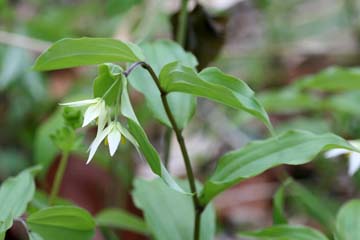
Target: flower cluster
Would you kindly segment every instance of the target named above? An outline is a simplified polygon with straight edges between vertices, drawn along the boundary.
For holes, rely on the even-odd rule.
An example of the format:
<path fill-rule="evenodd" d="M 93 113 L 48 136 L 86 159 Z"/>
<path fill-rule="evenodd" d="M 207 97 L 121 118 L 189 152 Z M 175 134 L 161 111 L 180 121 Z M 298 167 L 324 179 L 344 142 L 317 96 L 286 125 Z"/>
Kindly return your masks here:
<path fill-rule="evenodd" d="M 110 154 L 112 157 L 115 153 L 121 141 L 125 141 L 125 138 L 135 145 L 137 145 L 136 141 L 126 128 L 121 125 L 119 121 L 115 120 L 111 120 L 110 115 L 110 109 L 106 105 L 105 101 L 101 98 L 93 98 L 95 99 L 90 99 L 73 102 L 59 104 L 63 106 L 76 107 L 82 107 L 87 106 L 84 116 L 82 127 L 89 125 L 92 121 L 96 120 L 98 125 L 96 137 L 90 145 L 89 150 L 88 148 L 89 154 L 86 164 L 88 164 L 93 158 L 98 148 L 103 140 L 106 139 L 108 144 Z"/>

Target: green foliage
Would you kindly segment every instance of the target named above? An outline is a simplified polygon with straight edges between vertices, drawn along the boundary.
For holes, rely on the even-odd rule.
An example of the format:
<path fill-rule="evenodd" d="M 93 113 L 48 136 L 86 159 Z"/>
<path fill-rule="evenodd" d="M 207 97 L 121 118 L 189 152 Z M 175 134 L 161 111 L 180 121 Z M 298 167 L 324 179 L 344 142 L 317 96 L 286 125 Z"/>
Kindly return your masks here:
<path fill-rule="evenodd" d="M 178 62 L 174 62 L 165 66 L 160 73 L 160 81 L 163 89 L 168 92 L 182 92 L 204 97 L 209 99 L 240 110 L 243 110 L 253 115 L 265 123 L 268 128 L 272 129 L 270 121 L 265 111 L 256 99 L 252 90 L 247 86 L 245 82 L 239 80 L 234 77 L 225 74 L 216 68 L 208 68 L 197 74 L 192 68 L 185 66 Z"/>
<path fill-rule="evenodd" d="M 99 64 L 109 62 L 133 62 L 140 61 L 144 59 L 140 49 L 135 45 L 131 43 L 126 43 L 118 40 L 105 38 L 80 38 L 76 39 L 67 38 L 58 41 L 54 44 L 46 51 L 39 56 L 34 65 L 33 69 L 40 71 L 52 70 L 88 65 Z"/>
<path fill-rule="evenodd" d="M 360 213 L 360 200 L 356 199 L 358 200 L 353 200 L 346 203 L 339 211 L 336 220 L 336 240 L 356 240 L 360 239 L 360 223 L 359 219 Z"/>
<path fill-rule="evenodd" d="M 289 132 L 264 140 L 251 143 L 241 149 L 226 154 L 219 159 L 215 172 L 205 184 L 201 197 L 202 204 L 205 204 L 218 194 L 226 189 L 243 180 L 257 175 L 270 168 L 283 164 L 297 165 L 309 162 L 321 151 L 328 150 L 334 148 L 342 148 L 354 150 L 352 146 L 347 143 L 344 139 L 330 133 L 319 135 L 304 131 L 289 131 Z"/>
<path fill-rule="evenodd" d="M 81 111 L 73 108 L 68 107 L 64 107 L 62 116 L 63 116 L 64 121 L 65 125 L 73 129 L 77 129 L 78 128 L 82 125 L 83 119 L 83 117 Z"/>
<path fill-rule="evenodd" d="M 128 94 L 127 87 L 127 79 L 122 77 L 122 83 L 121 106 L 121 114 L 127 118 L 128 125 L 129 131 L 132 135 L 136 141 L 139 149 L 144 156 L 150 167 L 152 171 L 163 179 L 168 186 L 180 192 L 184 192 L 173 179 L 161 162 L 160 157 L 158 153 L 149 140 L 145 132 L 141 126 L 135 114 Z"/>
<path fill-rule="evenodd" d="M 289 194 L 297 204 L 301 206 L 309 215 L 315 219 L 320 223 L 326 228 L 328 232 L 332 232 L 334 228 L 335 224 L 334 218 L 335 220 L 334 210 L 322 199 L 318 196 L 312 192 L 306 189 L 305 187 L 291 179 L 289 179 L 279 188 L 274 197 L 274 204 L 273 208 L 274 224 L 283 224 L 287 223 L 286 217 L 284 211 L 284 201 L 285 197 L 284 194 L 285 190 L 288 190 Z"/>
<path fill-rule="evenodd" d="M 289 181 L 287 181 L 279 187 L 274 196 L 273 201 L 273 224 L 286 224 L 288 223 L 285 215 L 284 208 L 284 198 L 285 190 L 287 186 L 289 183 Z"/>
<path fill-rule="evenodd" d="M 332 67 L 322 71 L 317 74 L 309 76 L 297 82 L 297 87 L 302 88 L 323 90 L 330 91 L 336 91 L 351 90 L 360 89 L 360 68 L 348 68 L 336 67 Z"/>
<path fill-rule="evenodd" d="M 27 223 L 31 231 L 35 232 L 39 235 L 44 239 L 61 240 L 66 240 L 70 239 L 77 240 L 89 240 L 93 237 L 95 230 L 95 222 L 92 217 L 88 212 L 83 209 L 77 207 L 67 206 L 56 206 L 42 209 L 30 215 L 27 219 Z"/>
<path fill-rule="evenodd" d="M 106 95 L 104 99 L 107 105 L 112 106 L 115 104 L 117 99 L 119 90 L 121 86 L 121 83 L 120 78 L 123 76 L 121 75 L 123 70 L 117 65 L 109 63 L 105 63 L 107 64 L 102 64 L 98 66 L 98 75 L 94 81 L 93 89 L 93 93 L 94 97 L 98 97 L 100 98 L 104 96 L 105 93 Z"/>
<path fill-rule="evenodd" d="M 194 220 L 194 208 L 192 204 L 191 196 L 179 193 L 170 189 L 160 181 L 157 179 L 150 181 L 141 180 L 137 179 L 135 182 L 135 188 L 133 192 L 133 196 L 136 206 L 143 210 L 146 222 L 151 232 L 157 240 L 166 240 L 170 239 L 177 240 L 187 240 L 192 239 L 194 227 L 193 218 Z M 202 240 L 210 240 L 214 238 L 215 230 L 215 213 L 212 205 L 208 205 L 202 216 L 200 238 Z M 180 185 L 184 188 L 187 184 L 187 182 L 181 180 Z"/>
<path fill-rule="evenodd" d="M 58 148 L 63 152 L 69 152 L 77 148 L 78 148 L 81 143 L 81 138 L 77 137 L 76 133 L 75 132 L 71 127 L 65 126 L 61 128 L 56 130 L 55 132 L 50 135 L 51 140 L 53 141 L 57 148 Z"/>
<path fill-rule="evenodd" d="M 246 237 L 251 237 L 252 239 L 275 240 L 328 240 L 328 238 L 318 231 L 307 227 L 297 226 L 282 225 L 273 226 L 262 230 L 251 232 L 244 232 L 239 235 Z"/>
<path fill-rule="evenodd" d="M 151 43 L 145 43 L 140 45 L 146 58 L 146 62 L 152 67 L 157 75 L 158 75 L 163 67 L 167 64 L 176 61 L 178 61 L 187 66 L 193 68 L 197 65 L 197 61 L 192 54 L 184 51 L 181 46 L 173 42 L 165 40 L 161 40 Z M 134 70 L 129 77 L 130 84 L 137 90 L 144 94 L 146 101 L 146 103 L 153 114 L 159 121 L 168 126 L 171 127 L 171 126 L 161 102 L 160 92 L 148 73 L 144 70 L 139 68 Z M 171 109 L 175 117 L 177 124 L 180 128 L 184 128 L 192 117 L 195 109 L 196 101 L 194 97 L 190 95 L 181 93 L 171 93 L 167 98 Z"/>
<path fill-rule="evenodd" d="M 62 126 L 64 122 L 60 110 L 58 110 L 51 116 L 36 130 L 34 142 L 34 151 L 33 155 L 34 161 L 38 164 L 40 164 L 43 168 L 42 174 L 44 174 L 48 168 L 51 164 L 57 154 L 58 154 L 59 150 L 54 143 L 51 138 L 51 134 L 52 134 L 57 130 L 59 126 Z"/>
<path fill-rule="evenodd" d="M 97 214 L 96 219 L 97 226 L 104 227 L 108 227 L 126 230 L 133 231 L 139 233 L 145 234 L 149 234 L 149 231 L 146 224 L 142 219 L 137 216 L 131 214 L 121 209 L 106 209 Z"/>
<path fill-rule="evenodd" d="M 30 202 L 34 195 L 35 191 L 35 185 L 33 177 L 34 174 L 39 171 L 39 167 L 33 167 L 25 170 L 20 173 L 15 177 L 9 178 L 1 185 L 0 190 L 0 234 L 3 233 L 11 227 L 14 219 L 20 217 L 25 211 L 29 202 Z"/>

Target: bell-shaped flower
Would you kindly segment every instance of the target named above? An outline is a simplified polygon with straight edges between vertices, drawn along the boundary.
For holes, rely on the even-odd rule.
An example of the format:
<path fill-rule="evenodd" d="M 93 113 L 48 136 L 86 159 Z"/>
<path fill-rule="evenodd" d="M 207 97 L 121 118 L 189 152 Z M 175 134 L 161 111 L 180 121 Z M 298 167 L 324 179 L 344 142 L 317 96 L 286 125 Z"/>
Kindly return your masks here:
<path fill-rule="evenodd" d="M 127 139 L 136 147 L 138 147 L 137 141 L 134 138 L 128 131 L 128 130 L 121 125 L 120 122 L 114 121 L 109 123 L 107 127 L 104 129 L 99 131 L 97 135 L 91 144 L 89 148 L 89 156 L 87 162 L 87 164 L 91 161 L 95 154 L 102 141 L 106 138 L 108 143 L 110 155 L 113 156 L 115 153 L 122 139 L 123 138 Z"/>
<path fill-rule="evenodd" d="M 79 107 L 88 106 L 88 107 L 85 112 L 82 127 L 86 127 L 89 123 L 98 118 L 98 131 L 104 128 L 106 121 L 107 115 L 107 111 L 105 101 L 101 98 L 93 98 L 95 99 L 90 99 L 73 102 L 65 103 L 61 103 L 60 105 L 64 106 L 75 107 Z"/>
<path fill-rule="evenodd" d="M 360 153 L 354 151 L 343 149 L 336 149 L 338 148 L 327 151 L 325 154 L 325 157 L 330 158 L 336 157 L 342 155 L 347 154 L 349 157 L 348 173 L 351 177 L 353 175 L 359 170 L 360 166 Z M 349 141 L 350 144 L 357 148 L 360 148 L 360 141 Z"/>

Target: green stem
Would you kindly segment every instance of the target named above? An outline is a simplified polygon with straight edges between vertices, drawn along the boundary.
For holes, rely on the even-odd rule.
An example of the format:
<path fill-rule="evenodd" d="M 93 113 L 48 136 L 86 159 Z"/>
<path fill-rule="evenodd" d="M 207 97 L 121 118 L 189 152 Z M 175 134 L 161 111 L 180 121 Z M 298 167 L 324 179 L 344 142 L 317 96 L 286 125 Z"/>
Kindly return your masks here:
<path fill-rule="evenodd" d="M 171 128 L 167 127 L 166 126 L 166 131 L 164 135 L 164 164 L 166 168 L 168 168 L 170 155 L 171 139 L 173 134 Z"/>
<path fill-rule="evenodd" d="M 181 45 L 184 47 L 187 28 L 187 21 L 188 11 L 187 13 L 188 0 L 182 0 L 180 14 L 179 12 L 178 20 L 177 24 L 178 24 L 177 28 L 176 41 Z"/>
<path fill-rule="evenodd" d="M 50 204 L 48 205 L 53 205 L 56 198 L 59 192 L 59 191 L 62 181 L 67 164 L 68 160 L 68 155 L 69 155 L 67 151 L 63 151 L 61 159 L 58 167 L 56 173 L 54 181 L 52 187 L 51 192 L 48 203 Z"/>
<path fill-rule="evenodd" d="M 142 63 L 141 66 L 147 70 L 153 79 L 159 90 L 161 94 L 161 100 L 174 132 L 181 150 L 182 155 L 184 160 L 188 180 L 191 192 L 192 192 L 192 198 L 195 212 L 194 229 L 194 240 L 199 240 L 200 235 L 201 215 L 204 209 L 200 202 L 196 188 L 195 178 L 193 172 L 189 156 L 182 133 L 181 129 L 178 127 L 167 100 L 167 92 L 163 90 L 160 84 L 160 81 L 151 67 L 151 66 L 145 63 Z"/>

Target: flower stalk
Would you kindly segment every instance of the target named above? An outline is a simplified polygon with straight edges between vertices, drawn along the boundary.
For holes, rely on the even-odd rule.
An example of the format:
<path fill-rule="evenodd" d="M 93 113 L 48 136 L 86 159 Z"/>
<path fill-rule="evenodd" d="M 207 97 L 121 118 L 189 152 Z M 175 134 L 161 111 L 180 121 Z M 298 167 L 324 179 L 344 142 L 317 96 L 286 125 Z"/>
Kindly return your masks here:
<path fill-rule="evenodd" d="M 168 102 L 167 97 L 167 92 L 160 86 L 160 81 L 154 71 L 150 65 L 144 62 L 138 62 L 130 66 L 126 73 L 127 77 L 137 66 L 141 66 L 148 71 L 155 83 L 160 92 L 162 104 L 163 104 L 166 114 L 171 124 L 173 130 L 176 136 L 177 141 L 180 147 L 183 158 L 185 165 L 188 180 L 190 189 L 192 194 L 192 199 L 195 213 L 194 226 L 194 240 L 199 240 L 200 238 L 201 215 L 204 209 L 204 207 L 200 202 L 198 194 L 196 187 L 195 179 L 190 159 L 186 146 L 185 141 L 182 135 L 182 130 L 178 126 L 173 115 Z"/>
<path fill-rule="evenodd" d="M 55 178 L 53 183 L 48 203 L 50 206 L 54 204 L 59 192 L 63 178 L 68 161 L 68 158 L 69 154 L 67 151 L 63 151 L 62 154 L 60 162 L 56 172 Z"/>

